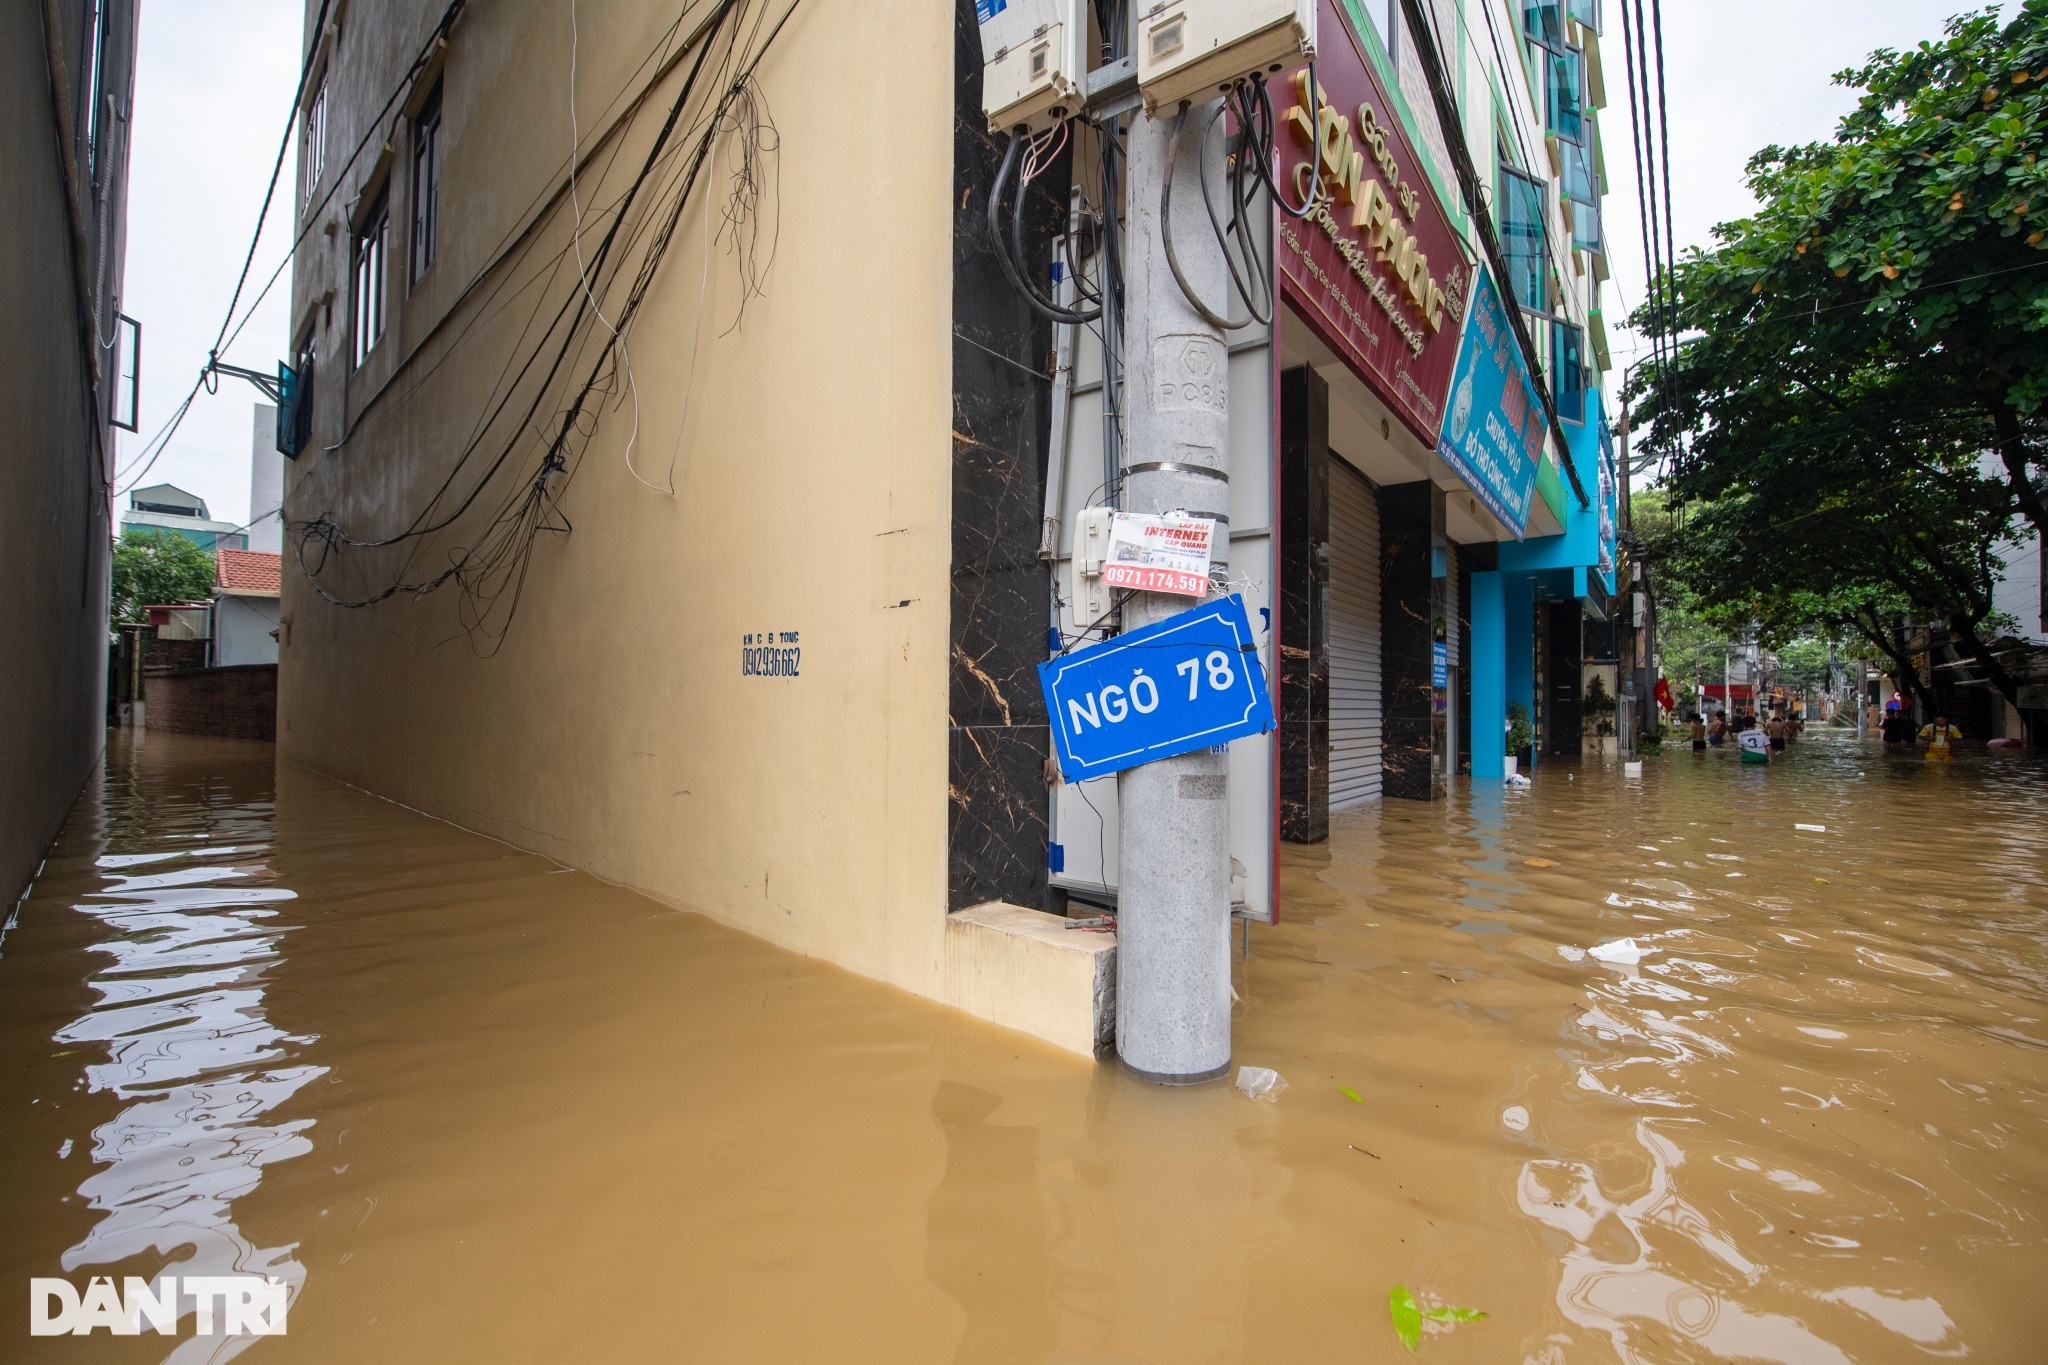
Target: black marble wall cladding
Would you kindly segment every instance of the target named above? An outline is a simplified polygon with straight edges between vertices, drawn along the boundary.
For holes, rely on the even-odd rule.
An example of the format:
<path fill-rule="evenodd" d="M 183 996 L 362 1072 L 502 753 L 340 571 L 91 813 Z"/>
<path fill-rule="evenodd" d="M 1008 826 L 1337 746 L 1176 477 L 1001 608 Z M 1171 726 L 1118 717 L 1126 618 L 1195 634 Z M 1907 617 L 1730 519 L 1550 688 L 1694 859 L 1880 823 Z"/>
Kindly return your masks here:
<path fill-rule="evenodd" d="M 952 316 L 953 429 L 950 626 L 948 910 L 997 899 L 1035 906 L 1045 901 L 1047 877 L 1047 792 L 1044 775 L 1051 739 L 1034 668 L 1045 658 L 1050 601 L 1047 568 L 1038 558 L 1050 413 L 1052 328 L 1011 288 L 987 237 L 986 204 L 1007 143 L 989 134 L 981 107 L 981 51 L 974 3 L 956 0 L 956 81 Z M 1049 277 L 1051 236 L 1064 220 L 1068 173 L 1064 160 L 1034 182 L 1026 202 L 1025 240 L 1034 279 Z"/>
<path fill-rule="evenodd" d="M 1444 792 L 1439 773 L 1445 743 L 1433 685 L 1433 647 L 1447 628 L 1447 579 L 1435 577 L 1436 550 L 1445 544 L 1445 503 L 1443 491 L 1427 480 L 1383 487 L 1380 492 L 1382 566 L 1382 792 L 1384 797 L 1429 801 Z"/>
<path fill-rule="evenodd" d="M 1280 757 L 1280 831 L 1283 840 L 1299 843 L 1323 842 L 1329 835 L 1329 470 L 1327 381 L 1310 368 L 1300 367 L 1281 374 L 1281 417 L 1279 549 L 1281 654 L 1278 702 Z"/>

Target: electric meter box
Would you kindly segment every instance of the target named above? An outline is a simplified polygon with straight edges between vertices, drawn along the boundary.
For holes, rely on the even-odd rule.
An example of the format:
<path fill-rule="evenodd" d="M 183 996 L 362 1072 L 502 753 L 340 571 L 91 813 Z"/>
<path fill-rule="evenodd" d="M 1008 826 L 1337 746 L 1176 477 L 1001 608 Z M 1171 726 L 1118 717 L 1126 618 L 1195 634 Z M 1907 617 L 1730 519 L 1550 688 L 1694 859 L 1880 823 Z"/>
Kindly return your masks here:
<path fill-rule="evenodd" d="M 1022 125 L 1034 133 L 1046 130 L 1063 118 L 1079 114 L 1083 110 L 1087 19 L 1081 0 L 975 0 L 984 61 L 984 108 L 991 130 L 1004 133 Z"/>
<path fill-rule="evenodd" d="M 1070 570 L 1070 608 L 1076 632 L 1104 625 L 1114 606 L 1114 592 L 1101 576 L 1107 559 L 1115 512 L 1115 508 L 1098 506 L 1082 509 L 1076 518 Z"/>
<path fill-rule="evenodd" d="M 1183 100 L 1200 103 L 1216 98 L 1223 88 L 1255 72 L 1275 73 L 1315 57 L 1317 0 L 1179 0 L 1173 3 L 1153 3 L 1140 15 L 1137 38 L 1138 76 L 1144 103 L 1149 112 L 1172 106 Z"/>

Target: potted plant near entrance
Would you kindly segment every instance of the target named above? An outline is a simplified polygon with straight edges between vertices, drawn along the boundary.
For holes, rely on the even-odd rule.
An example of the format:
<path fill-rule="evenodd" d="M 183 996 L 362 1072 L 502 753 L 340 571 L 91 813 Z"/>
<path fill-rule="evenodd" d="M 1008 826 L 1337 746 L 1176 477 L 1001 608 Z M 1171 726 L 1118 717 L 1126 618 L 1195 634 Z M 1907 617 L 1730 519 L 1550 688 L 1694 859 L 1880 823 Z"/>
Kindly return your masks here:
<path fill-rule="evenodd" d="M 1602 755 L 1611 755 L 1617 748 L 1617 733 L 1615 725 L 1616 699 L 1607 687 L 1604 673 L 1595 671 L 1587 682 L 1581 702 L 1582 723 L 1596 742 L 1593 748 Z"/>
<path fill-rule="evenodd" d="M 1507 756 L 1518 761 L 1532 759 L 1534 736 L 1530 713 L 1527 707 L 1519 701 L 1510 701 L 1507 707 L 1508 731 L 1506 739 Z"/>

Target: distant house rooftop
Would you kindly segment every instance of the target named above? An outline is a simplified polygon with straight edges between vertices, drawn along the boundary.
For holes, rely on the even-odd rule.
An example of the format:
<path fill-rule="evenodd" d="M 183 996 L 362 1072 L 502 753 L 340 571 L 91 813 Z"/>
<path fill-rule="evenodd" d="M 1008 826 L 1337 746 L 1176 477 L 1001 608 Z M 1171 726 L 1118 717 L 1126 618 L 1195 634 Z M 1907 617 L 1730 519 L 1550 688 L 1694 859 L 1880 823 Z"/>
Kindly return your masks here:
<path fill-rule="evenodd" d="M 136 489 L 131 492 L 130 508 L 134 511 L 195 518 L 203 520 L 210 519 L 206 503 L 199 497 L 175 486 L 166 483 Z"/>
<path fill-rule="evenodd" d="M 281 554 L 228 548 L 216 549 L 218 585 L 222 593 L 230 595 L 276 597 L 281 593 Z"/>

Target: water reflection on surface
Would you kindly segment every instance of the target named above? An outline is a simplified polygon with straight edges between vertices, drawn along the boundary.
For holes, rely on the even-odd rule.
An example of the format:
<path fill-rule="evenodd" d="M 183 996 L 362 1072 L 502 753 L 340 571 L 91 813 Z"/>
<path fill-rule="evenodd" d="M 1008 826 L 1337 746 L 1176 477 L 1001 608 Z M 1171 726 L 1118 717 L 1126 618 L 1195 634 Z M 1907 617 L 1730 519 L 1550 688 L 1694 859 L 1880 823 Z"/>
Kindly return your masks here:
<path fill-rule="evenodd" d="M 0 946 L 0 1277 L 269 1272 L 294 1286 L 289 1335 L 253 1343 L 251 1360 L 1136 1362 L 1405 1359 L 1386 1318 L 1392 1284 L 1490 1317 L 1430 1334 L 1422 1352 L 1448 1362 L 2035 1360 L 2048 1319 L 2039 1270 L 2048 1260 L 2048 775 L 2031 755 L 1964 753 L 1950 772 L 1822 734 L 1763 772 L 1687 752 L 1653 759 L 1640 783 L 1598 764 L 1542 769 L 1532 793 L 1468 792 L 1434 808 L 1396 802 L 1338 818 L 1328 845 L 1287 851 L 1281 927 L 1259 930 L 1239 971 L 1238 1060 L 1277 1067 L 1291 1085 L 1273 1105 L 1218 1087 L 1167 1093 L 299 771 L 273 772 L 268 748 L 158 736 L 112 752 Z M 182 1339 L 8 1339 L 8 1359 L 206 1360 L 188 1325 Z M 1610 965 L 1585 950 L 1627 936 L 1640 960 Z"/>

